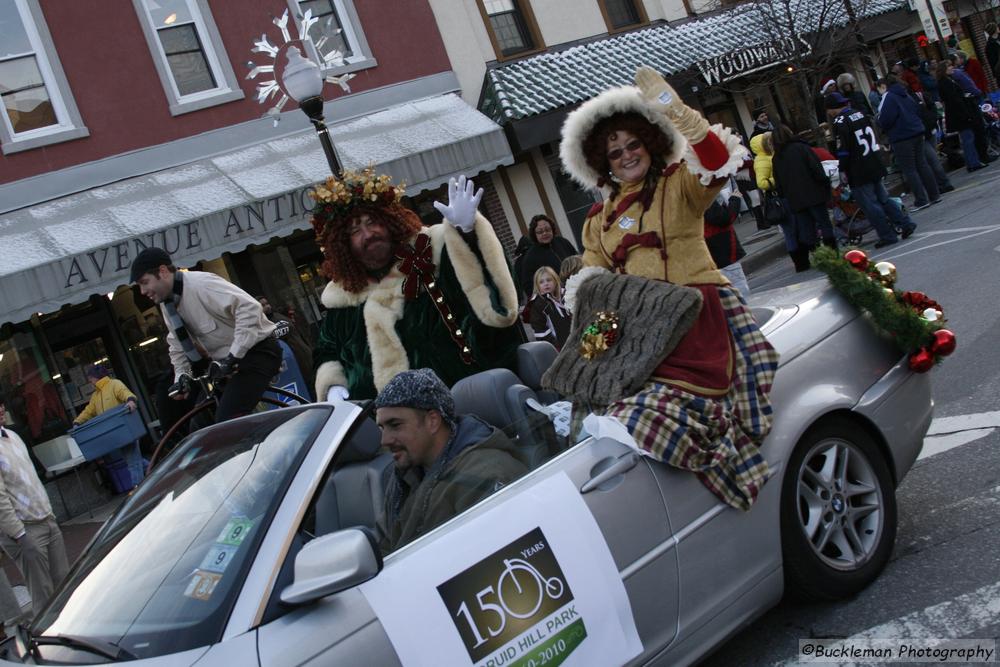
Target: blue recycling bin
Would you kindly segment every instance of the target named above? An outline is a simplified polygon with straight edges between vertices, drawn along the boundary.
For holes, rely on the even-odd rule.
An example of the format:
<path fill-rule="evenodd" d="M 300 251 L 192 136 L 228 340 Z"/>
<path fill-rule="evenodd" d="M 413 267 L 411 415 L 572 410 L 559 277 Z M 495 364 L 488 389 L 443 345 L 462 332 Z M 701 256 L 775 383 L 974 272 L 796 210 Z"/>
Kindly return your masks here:
<path fill-rule="evenodd" d="M 282 360 L 278 376 L 271 382 L 275 386 L 303 397 L 309 399 L 309 391 L 291 348 L 283 341 L 279 340 L 278 343 L 282 351 Z M 265 396 L 284 402 L 291 402 L 287 397 L 269 392 L 265 392 Z M 279 406 L 269 406 L 269 409 L 274 409 Z"/>
<path fill-rule="evenodd" d="M 114 461 L 124 459 L 131 473 L 133 487 L 142 480 L 143 470 L 139 441 L 148 431 L 138 410 L 130 412 L 125 404 L 108 410 L 101 414 L 72 429 L 68 434 L 74 438 L 85 459 L 89 461 L 104 457 Z"/>

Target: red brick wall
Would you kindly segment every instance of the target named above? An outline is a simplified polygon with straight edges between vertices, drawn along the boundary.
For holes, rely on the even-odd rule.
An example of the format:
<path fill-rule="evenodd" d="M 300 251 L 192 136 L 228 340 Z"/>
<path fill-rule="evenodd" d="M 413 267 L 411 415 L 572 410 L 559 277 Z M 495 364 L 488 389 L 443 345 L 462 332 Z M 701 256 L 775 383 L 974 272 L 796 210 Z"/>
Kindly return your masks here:
<path fill-rule="evenodd" d="M 259 118 L 266 108 L 255 101 L 256 81 L 246 79 L 246 61 L 271 62 L 264 54 L 251 53 L 252 44 L 266 31 L 272 43 L 282 41 L 280 32 L 271 22 L 271 16 L 280 16 L 288 6 L 281 0 L 210 1 L 210 7 L 226 51 L 219 56 L 227 57 L 245 95 L 244 99 L 173 117 L 131 0 L 102 0 L 97 11 L 93 3 L 41 0 L 41 7 L 56 50 L 89 137 L 0 157 L 0 183 L 11 181 L 171 141 Z M 355 0 L 354 4 L 377 67 L 357 72 L 350 85 L 355 93 L 452 69 L 427 0 Z M 324 92 L 329 99 L 344 93 L 330 83 Z M 285 110 L 295 108 L 292 101 Z"/>

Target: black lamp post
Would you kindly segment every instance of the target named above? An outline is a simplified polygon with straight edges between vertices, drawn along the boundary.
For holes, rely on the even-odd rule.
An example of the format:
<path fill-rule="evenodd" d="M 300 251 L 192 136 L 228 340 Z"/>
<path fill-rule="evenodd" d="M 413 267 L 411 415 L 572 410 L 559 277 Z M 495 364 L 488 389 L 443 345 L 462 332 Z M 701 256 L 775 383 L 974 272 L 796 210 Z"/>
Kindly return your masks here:
<path fill-rule="evenodd" d="M 332 175 L 340 177 L 341 166 L 323 116 L 324 101 L 322 94 L 324 79 L 317 65 L 303 56 L 297 47 L 291 46 L 287 51 L 288 63 L 281 76 L 283 86 L 288 95 L 294 99 L 313 124 L 322 145 Z"/>

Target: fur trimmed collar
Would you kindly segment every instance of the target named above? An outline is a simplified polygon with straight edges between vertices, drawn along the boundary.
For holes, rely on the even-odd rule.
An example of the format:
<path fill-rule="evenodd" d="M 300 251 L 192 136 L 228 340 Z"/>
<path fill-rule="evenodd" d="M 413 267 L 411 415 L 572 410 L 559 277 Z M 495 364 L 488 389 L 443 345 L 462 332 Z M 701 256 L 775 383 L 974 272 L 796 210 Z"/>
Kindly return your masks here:
<path fill-rule="evenodd" d="M 614 114 L 632 111 L 639 113 L 672 140 L 671 154 L 664 156 L 668 165 L 679 161 L 687 148 L 688 142 L 676 129 L 668 118 L 645 101 L 636 86 L 623 86 L 607 90 L 583 104 L 567 116 L 561 131 L 560 157 L 565 171 L 579 184 L 586 188 L 597 188 L 601 175 L 588 164 L 583 152 L 583 142 L 600 121 Z"/>

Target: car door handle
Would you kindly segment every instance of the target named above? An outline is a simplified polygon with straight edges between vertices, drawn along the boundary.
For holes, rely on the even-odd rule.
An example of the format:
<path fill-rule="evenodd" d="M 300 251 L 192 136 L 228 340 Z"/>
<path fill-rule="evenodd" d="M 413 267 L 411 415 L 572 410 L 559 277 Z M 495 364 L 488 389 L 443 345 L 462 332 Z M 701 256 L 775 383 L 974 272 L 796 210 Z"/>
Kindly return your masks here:
<path fill-rule="evenodd" d="M 622 455 L 612 464 L 607 468 L 590 478 L 580 489 L 580 494 L 585 494 L 593 490 L 609 480 L 613 478 L 624 474 L 638 463 L 640 456 L 637 452 L 632 451 Z"/>

